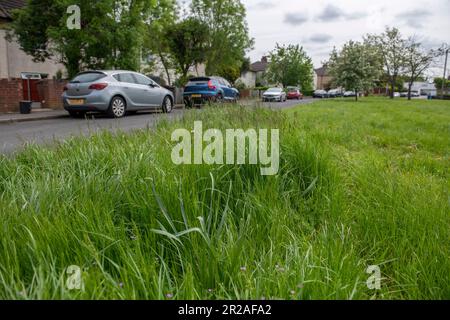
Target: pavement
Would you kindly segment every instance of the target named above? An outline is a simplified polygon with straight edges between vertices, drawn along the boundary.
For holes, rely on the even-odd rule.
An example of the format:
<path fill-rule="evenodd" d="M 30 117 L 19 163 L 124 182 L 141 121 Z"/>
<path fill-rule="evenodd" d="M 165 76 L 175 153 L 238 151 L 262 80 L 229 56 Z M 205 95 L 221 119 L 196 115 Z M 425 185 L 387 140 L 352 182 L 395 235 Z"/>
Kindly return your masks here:
<path fill-rule="evenodd" d="M 34 108 L 31 114 L 26 115 L 18 114 L 6 114 L 0 115 L 0 154 L 10 154 L 18 151 L 28 144 L 51 144 L 75 136 L 88 136 L 100 131 L 107 130 L 114 132 L 120 131 L 129 132 L 134 130 L 154 127 L 157 122 L 164 119 L 171 120 L 181 117 L 186 112 L 191 112 L 183 109 L 175 109 L 169 114 L 163 114 L 160 112 L 141 112 L 118 119 L 113 119 L 101 114 L 93 114 L 88 116 L 84 119 L 76 119 L 69 117 L 67 112 L 63 110 L 44 110 L 36 111 Z M 242 100 L 241 104 L 248 106 L 257 106 L 274 109 L 286 109 L 297 105 L 311 103 L 312 99 L 299 100 L 291 100 L 281 103 L 263 103 L 252 100 Z"/>
<path fill-rule="evenodd" d="M 0 114 L 0 124 L 5 123 L 17 122 L 32 121 L 50 119 L 54 119 L 62 117 L 67 116 L 67 112 L 63 110 L 41 109 L 33 109 L 31 113 L 29 114 L 12 113 Z"/>

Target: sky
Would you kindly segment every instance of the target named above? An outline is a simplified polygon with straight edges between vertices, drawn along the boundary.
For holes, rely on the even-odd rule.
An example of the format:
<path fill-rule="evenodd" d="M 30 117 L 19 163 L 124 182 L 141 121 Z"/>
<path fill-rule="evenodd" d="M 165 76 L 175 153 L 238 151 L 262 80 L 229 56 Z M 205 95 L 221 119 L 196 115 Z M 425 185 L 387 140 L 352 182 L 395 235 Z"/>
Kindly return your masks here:
<path fill-rule="evenodd" d="M 438 47 L 443 43 L 450 43 L 450 0 L 338 0 L 308 0 L 241 0 L 247 9 L 247 20 L 251 37 L 255 40 L 254 49 L 248 53 L 253 63 L 274 48 L 276 43 L 283 44 L 301 44 L 312 59 L 316 68 L 328 58 L 333 46 L 339 47 L 349 40 L 361 40 L 363 35 L 370 33 L 380 33 L 384 30 L 385 26 L 398 27 L 404 36 L 416 36 L 427 48 Z M 434 72 L 439 73 L 439 66 L 442 61 L 438 61 Z M 443 70 L 443 60 L 440 69 Z"/>

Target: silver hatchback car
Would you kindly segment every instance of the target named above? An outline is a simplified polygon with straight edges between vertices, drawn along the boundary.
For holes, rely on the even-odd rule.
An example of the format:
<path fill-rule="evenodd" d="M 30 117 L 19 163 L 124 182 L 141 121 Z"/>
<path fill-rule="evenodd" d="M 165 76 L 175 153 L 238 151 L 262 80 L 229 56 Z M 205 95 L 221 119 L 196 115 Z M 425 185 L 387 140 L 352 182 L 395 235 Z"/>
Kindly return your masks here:
<path fill-rule="evenodd" d="M 139 73 L 128 71 L 91 71 L 83 72 L 79 74 L 65 86 L 62 96 L 64 107 L 72 117 L 78 117 L 82 116 L 87 112 L 93 111 L 106 113 L 111 117 L 118 118 L 122 117 L 128 112 L 134 112 L 142 110 L 155 109 L 161 109 L 165 113 L 169 113 L 173 110 L 174 98 L 172 92 L 158 85 L 151 79 Z"/>

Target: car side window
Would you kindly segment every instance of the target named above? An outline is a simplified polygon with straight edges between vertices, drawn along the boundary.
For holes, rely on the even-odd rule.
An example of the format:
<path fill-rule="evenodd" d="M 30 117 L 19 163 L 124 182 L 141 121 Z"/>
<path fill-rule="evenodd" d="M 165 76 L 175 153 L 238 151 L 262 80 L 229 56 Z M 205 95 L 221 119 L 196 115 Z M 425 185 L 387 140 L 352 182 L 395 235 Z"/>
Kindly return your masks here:
<path fill-rule="evenodd" d="M 153 82 L 151 79 L 150 79 L 142 75 L 138 74 L 134 74 L 134 76 L 136 79 L 136 83 L 141 85 L 145 85 L 147 86 L 154 83 Z"/>
<path fill-rule="evenodd" d="M 118 76 L 119 81 L 125 83 L 136 83 L 134 78 L 132 74 L 128 73 L 122 73 L 115 76 Z"/>

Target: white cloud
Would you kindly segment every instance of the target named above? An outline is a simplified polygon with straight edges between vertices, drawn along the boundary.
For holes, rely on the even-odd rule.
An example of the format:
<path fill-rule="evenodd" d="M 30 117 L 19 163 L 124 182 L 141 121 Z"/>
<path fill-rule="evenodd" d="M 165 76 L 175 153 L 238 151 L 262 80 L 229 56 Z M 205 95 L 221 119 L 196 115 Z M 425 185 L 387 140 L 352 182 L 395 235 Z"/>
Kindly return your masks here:
<path fill-rule="evenodd" d="M 250 54 L 252 60 L 259 60 L 261 56 L 274 48 L 276 43 L 285 44 L 301 44 L 313 59 L 315 66 L 319 66 L 321 62 L 328 58 L 333 46 L 339 47 L 349 40 L 360 40 L 364 34 L 382 32 L 385 26 L 397 26 L 405 36 L 417 35 L 432 39 L 434 43 L 450 42 L 450 21 L 449 17 L 450 7 L 450 0 L 379 0 L 375 2 L 368 0 L 340 0 L 339 2 L 330 0 L 317 0 L 313 1 L 301 0 L 241 0 L 247 7 L 248 22 L 251 36 L 255 38 L 255 48 Z"/>

